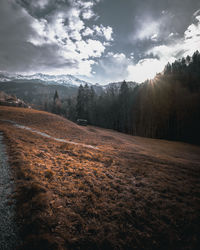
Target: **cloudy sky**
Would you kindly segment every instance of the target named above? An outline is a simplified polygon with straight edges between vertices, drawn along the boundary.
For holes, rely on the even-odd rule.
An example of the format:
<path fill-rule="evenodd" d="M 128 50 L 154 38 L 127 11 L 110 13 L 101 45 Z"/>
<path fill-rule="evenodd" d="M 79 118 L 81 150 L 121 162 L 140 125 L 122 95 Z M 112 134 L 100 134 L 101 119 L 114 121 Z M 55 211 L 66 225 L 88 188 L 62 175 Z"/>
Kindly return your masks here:
<path fill-rule="evenodd" d="M 0 0 L 0 70 L 12 73 L 32 74 L 38 72 L 52 74 L 72 74 L 94 83 L 102 84 L 115 81 L 130 80 L 140 82 L 152 77 L 163 70 L 165 64 L 186 55 L 190 55 L 200 47 L 200 0 L 194 0 L 90 0 Z"/>

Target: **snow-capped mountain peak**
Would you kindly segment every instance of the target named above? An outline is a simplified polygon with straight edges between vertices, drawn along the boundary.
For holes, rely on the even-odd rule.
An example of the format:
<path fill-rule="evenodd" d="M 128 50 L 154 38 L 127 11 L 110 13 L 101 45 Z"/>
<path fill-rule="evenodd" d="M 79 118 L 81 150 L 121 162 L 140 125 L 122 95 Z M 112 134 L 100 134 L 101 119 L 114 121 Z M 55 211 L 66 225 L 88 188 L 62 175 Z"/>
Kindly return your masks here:
<path fill-rule="evenodd" d="M 69 86 L 74 86 L 79 87 L 77 86 L 88 84 L 90 87 L 92 84 L 78 78 L 72 75 L 66 74 L 68 75 L 50 75 L 46 74 L 38 73 L 31 75 L 12 74 L 10 74 L 3 72 L 4 73 L 0 73 L 0 82 L 17 81 L 23 80 L 24 81 L 28 81 L 35 80 L 40 81 L 44 84 L 58 85 Z"/>

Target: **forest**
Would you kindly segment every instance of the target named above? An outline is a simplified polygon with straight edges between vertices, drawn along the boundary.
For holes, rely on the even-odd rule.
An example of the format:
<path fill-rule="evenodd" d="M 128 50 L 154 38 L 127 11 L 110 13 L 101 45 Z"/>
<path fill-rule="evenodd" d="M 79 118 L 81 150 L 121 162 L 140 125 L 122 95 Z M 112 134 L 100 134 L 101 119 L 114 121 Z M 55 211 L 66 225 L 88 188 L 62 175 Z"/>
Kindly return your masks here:
<path fill-rule="evenodd" d="M 59 94 L 56 90 L 52 103 L 45 106 L 45 110 L 64 116 L 73 121 L 80 119 L 86 119 L 90 125 L 93 125 L 116 130 L 125 133 L 133 135 L 154 138 L 183 141 L 198 144 L 200 143 L 200 54 L 197 50 L 193 55 L 176 61 L 172 64 L 168 63 L 162 73 L 157 74 L 155 78 L 147 81 L 134 87 L 130 87 L 124 80 L 120 88 L 114 85 L 110 85 L 103 93 L 99 95 L 94 91 L 93 87 L 85 86 L 80 85 L 77 96 L 68 99 L 64 102 L 59 98 Z"/>

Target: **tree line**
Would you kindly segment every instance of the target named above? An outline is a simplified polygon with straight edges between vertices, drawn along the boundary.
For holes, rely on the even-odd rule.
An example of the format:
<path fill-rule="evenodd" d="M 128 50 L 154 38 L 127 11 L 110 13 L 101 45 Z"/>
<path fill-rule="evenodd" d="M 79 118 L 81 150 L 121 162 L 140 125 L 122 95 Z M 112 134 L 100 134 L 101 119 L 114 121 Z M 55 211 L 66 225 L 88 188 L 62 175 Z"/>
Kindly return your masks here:
<path fill-rule="evenodd" d="M 52 107 L 52 111 L 62 115 L 73 121 L 79 118 L 88 120 L 88 124 L 112 129 L 129 134 L 154 138 L 158 138 L 184 141 L 194 143 L 200 143 L 200 54 L 197 50 L 192 57 L 188 56 L 171 64 L 167 64 L 163 72 L 159 74 L 152 80 L 148 80 L 142 84 L 132 87 L 128 85 L 125 80 L 121 85 L 119 89 L 116 85 L 111 85 L 100 95 L 96 94 L 93 88 L 87 85 L 79 87 L 77 96 L 66 100 L 64 106 L 59 99 L 58 93 L 55 93 L 54 100 Z"/>

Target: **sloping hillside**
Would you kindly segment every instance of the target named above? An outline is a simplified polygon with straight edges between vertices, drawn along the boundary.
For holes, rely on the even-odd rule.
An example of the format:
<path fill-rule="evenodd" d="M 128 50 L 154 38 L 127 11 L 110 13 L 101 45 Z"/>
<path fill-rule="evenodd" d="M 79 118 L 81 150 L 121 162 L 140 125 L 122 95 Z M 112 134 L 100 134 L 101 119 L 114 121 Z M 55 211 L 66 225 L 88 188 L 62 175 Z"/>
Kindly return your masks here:
<path fill-rule="evenodd" d="M 17 200 L 18 217 L 20 221 L 23 244 L 20 249 L 198 249 L 199 244 L 200 214 L 200 148 L 189 144 L 135 137 L 112 131 L 95 127 L 81 127 L 65 119 L 55 115 L 30 109 L 4 107 L 0 107 L 0 129 L 3 133 L 7 145 L 10 162 L 15 179 L 16 187 L 15 199 Z M 55 139 L 64 139 L 59 141 Z"/>

